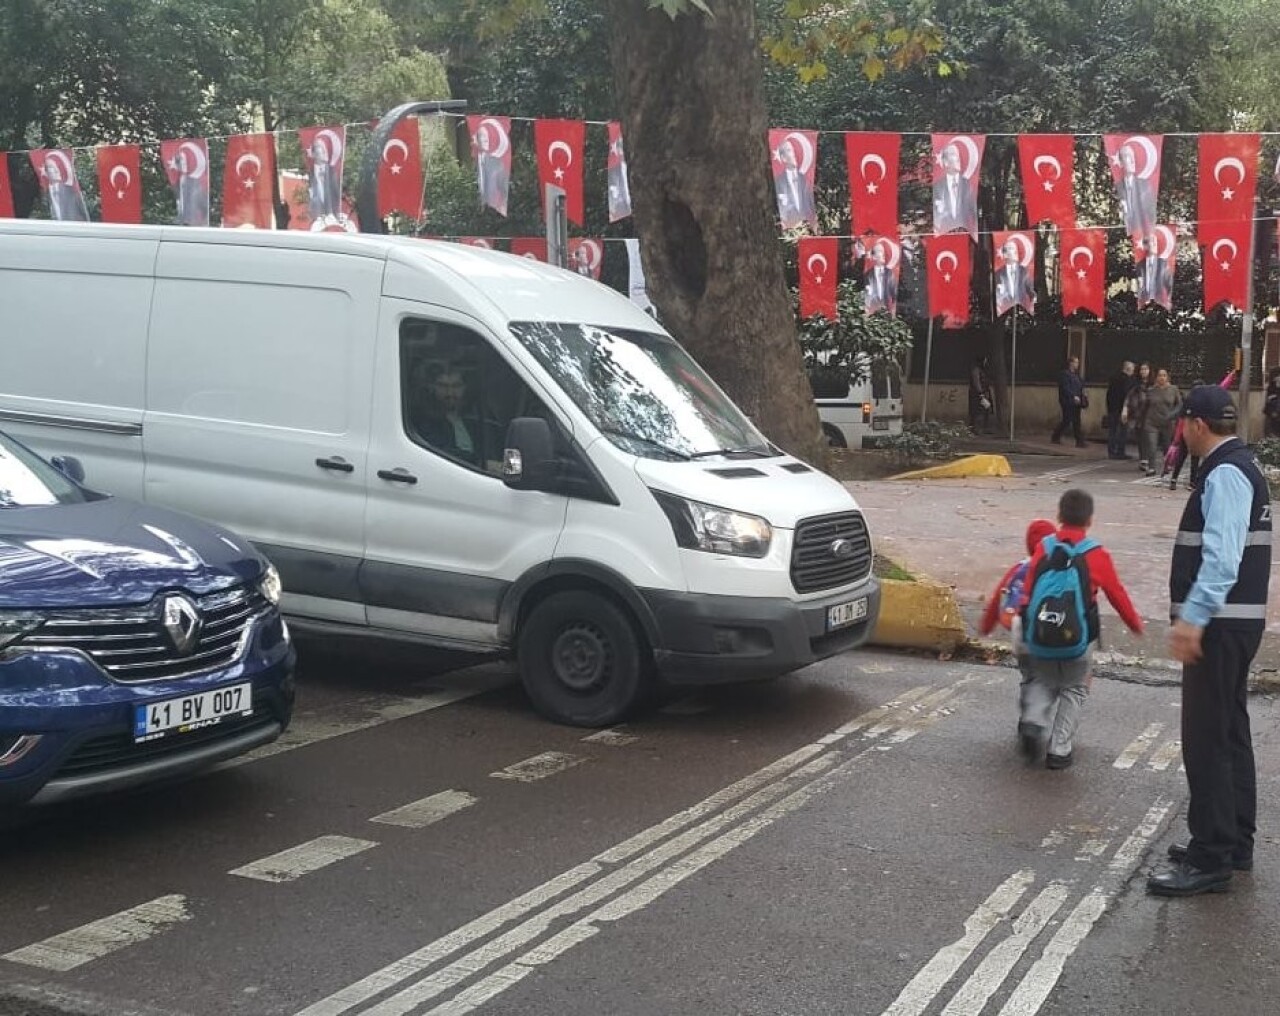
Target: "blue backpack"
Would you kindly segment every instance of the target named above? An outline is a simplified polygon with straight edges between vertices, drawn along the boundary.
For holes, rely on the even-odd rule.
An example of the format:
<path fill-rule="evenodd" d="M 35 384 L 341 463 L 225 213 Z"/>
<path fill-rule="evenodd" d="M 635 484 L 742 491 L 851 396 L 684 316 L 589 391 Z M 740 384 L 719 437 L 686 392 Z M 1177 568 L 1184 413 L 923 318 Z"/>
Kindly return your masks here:
<path fill-rule="evenodd" d="M 1092 598 L 1091 580 L 1085 555 L 1099 544 L 1090 538 L 1073 545 L 1048 535 L 1042 542 L 1043 555 L 1031 580 L 1031 592 L 1023 616 L 1023 640 L 1031 656 L 1061 661 L 1084 656 L 1090 644 L 1098 635 L 1097 607 Z"/>

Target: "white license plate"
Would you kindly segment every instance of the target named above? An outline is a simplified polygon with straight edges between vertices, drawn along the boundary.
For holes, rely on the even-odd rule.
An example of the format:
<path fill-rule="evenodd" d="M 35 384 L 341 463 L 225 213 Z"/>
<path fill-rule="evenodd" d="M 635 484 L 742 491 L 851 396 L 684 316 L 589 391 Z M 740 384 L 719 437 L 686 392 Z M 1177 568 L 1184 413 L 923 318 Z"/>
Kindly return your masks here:
<path fill-rule="evenodd" d="M 835 605 L 827 609 L 827 630 L 831 631 L 851 624 L 866 617 L 868 606 L 866 596 L 855 600 Z"/>
<path fill-rule="evenodd" d="M 252 684 L 246 683 L 183 697 L 135 706 L 134 742 L 148 741 L 172 733 L 184 733 L 217 724 L 227 717 L 252 715 Z"/>
<path fill-rule="evenodd" d="M 886 419 L 873 419 L 872 424 L 872 429 L 877 430 L 884 431 L 889 429 L 889 421 Z"/>

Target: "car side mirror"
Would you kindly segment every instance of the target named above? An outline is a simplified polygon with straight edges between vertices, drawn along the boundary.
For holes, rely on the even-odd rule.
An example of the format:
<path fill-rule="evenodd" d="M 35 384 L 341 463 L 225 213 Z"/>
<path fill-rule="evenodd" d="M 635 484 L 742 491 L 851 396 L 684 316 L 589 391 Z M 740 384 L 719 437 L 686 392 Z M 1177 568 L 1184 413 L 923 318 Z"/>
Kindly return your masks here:
<path fill-rule="evenodd" d="M 552 434 L 546 419 L 532 417 L 524 417 L 511 420 L 506 433 L 502 476 L 504 484 L 512 489 L 523 490 L 546 490 L 554 476 L 554 464 Z"/>
<path fill-rule="evenodd" d="M 85 471 L 83 465 L 79 459 L 73 456 L 55 456 L 50 460 L 52 465 L 70 479 L 77 483 L 83 483 L 85 479 Z"/>

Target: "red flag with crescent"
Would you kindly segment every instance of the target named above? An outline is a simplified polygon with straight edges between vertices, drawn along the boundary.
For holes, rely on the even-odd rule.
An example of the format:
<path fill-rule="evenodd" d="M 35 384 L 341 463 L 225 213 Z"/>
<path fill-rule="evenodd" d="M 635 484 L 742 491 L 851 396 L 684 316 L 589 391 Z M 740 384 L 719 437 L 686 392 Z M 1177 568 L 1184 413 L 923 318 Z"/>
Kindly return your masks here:
<path fill-rule="evenodd" d="M 302 127 L 298 133 L 299 143 L 302 149 L 307 176 L 307 208 L 308 228 L 313 231 L 354 231 L 354 223 L 349 212 L 350 204 L 343 196 L 343 180 L 346 145 L 345 125 Z"/>
<path fill-rule="evenodd" d="M 385 143 L 379 160 L 378 193 L 379 217 L 385 217 L 397 210 L 416 222 L 423 218 L 423 176 L 419 124 L 417 116 L 406 116 L 399 121 Z"/>
<path fill-rule="evenodd" d="M 534 125 L 534 131 L 541 196 L 545 203 L 546 186 L 550 185 L 561 188 L 566 192 L 566 211 L 568 220 L 581 226 L 584 221 L 583 177 L 583 154 L 585 134 L 585 123 L 579 120 L 551 119 L 538 119 Z"/>
<path fill-rule="evenodd" d="M 1030 223 L 1034 225 L 1047 220 L 1061 229 L 1073 228 L 1076 224 L 1076 211 L 1073 186 L 1074 140 L 1073 135 L 1051 134 L 1023 134 L 1017 138 L 1023 188 Z"/>
<path fill-rule="evenodd" d="M 981 165 L 985 143 L 985 135 L 933 134 L 932 139 L 933 163 L 933 216 L 934 232 L 940 235 L 962 229 L 977 240 L 977 197 Z"/>
<path fill-rule="evenodd" d="M 1202 251 L 1204 287 L 1204 307 L 1207 312 L 1224 301 L 1238 309 L 1244 310 L 1248 301 L 1249 272 L 1252 266 L 1251 260 L 1253 224 L 1251 220 L 1237 223 L 1201 224 L 1198 238 Z"/>
<path fill-rule="evenodd" d="M 801 237 L 798 241 L 797 251 L 798 259 L 800 317 L 805 318 L 820 315 L 832 320 L 837 319 L 838 242 L 837 238 L 819 237 Z"/>
<path fill-rule="evenodd" d="M 818 135 L 816 131 L 793 130 L 776 128 L 769 131 L 769 146 L 775 191 L 781 224 L 784 229 L 792 229 L 806 224 L 817 230 L 817 218 L 814 187 Z"/>
<path fill-rule="evenodd" d="M 537 237 L 518 237 L 511 240 L 510 252 L 514 255 L 545 263 L 548 257 L 547 242 L 545 238 Z"/>
<path fill-rule="evenodd" d="M 1260 134 L 1217 133 L 1200 135 L 1198 140 L 1199 156 L 1198 235 L 1202 241 L 1210 237 L 1219 225 L 1253 218 L 1260 154 Z"/>
<path fill-rule="evenodd" d="M 139 145 L 128 145 L 101 146 L 96 149 L 97 169 L 101 202 L 101 218 L 104 223 L 115 223 L 136 224 L 142 221 L 142 193 Z"/>
<path fill-rule="evenodd" d="M 996 231 L 993 236 L 995 254 L 993 272 L 994 276 L 996 316 L 1001 316 L 1016 306 L 1021 307 L 1029 314 L 1034 314 L 1035 296 L 1034 282 L 1035 262 L 1035 240 L 1032 231 Z"/>
<path fill-rule="evenodd" d="M 30 151 L 29 157 L 38 177 L 51 218 L 58 220 L 75 221 L 88 221 L 88 215 L 74 165 L 74 154 L 72 149 L 41 149 Z"/>
<path fill-rule="evenodd" d="M 1149 236 L 1135 245 L 1137 306 L 1141 309 L 1152 302 L 1172 311 L 1172 292 L 1176 261 L 1176 232 L 1173 226 L 1165 224 L 1155 225 Z"/>
<path fill-rule="evenodd" d="M 967 323 L 970 316 L 970 289 L 972 265 L 971 240 L 967 234 L 927 235 L 924 240 L 927 263 L 927 281 L 929 312 L 931 317 L 942 317 L 944 328 L 957 328 Z"/>
<path fill-rule="evenodd" d="M 15 218 L 15 212 L 12 195 L 11 184 L 8 166 L 8 153 L 0 150 L 0 218 Z"/>
<path fill-rule="evenodd" d="M 603 259 L 604 247 L 603 240 L 596 238 L 570 238 L 568 245 L 568 267 L 577 274 L 597 280 L 600 278 Z"/>
<path fill-rule="evenodd" d="M 1122 220 L 1127 233 L 1136 245 L 1155 228 L 1160 177 L 1163 136 L 1138 134 L 1104 134 L 1104 148 L 1112 175 Z"/>
<path fill-rule="evenodd" d="M 1062 313 L 1065 318 L 1080 309 L 1088 311 L 1100 320 L 1104 319 L 1106 274 L 1105 270 L 1106 230 L 1098 228 L 1073 228 L 1060 231 L 1060 254 Z"/>
<path fill-rule="evenodd" d="M 273 135 L 268 132 L 233 136 L 228 139 L 223 179 L 223 203 L 222 226 L 233 228 L 249 226 L 260 229 L 271 229 L 274 222 L 271 181 L 276 171 Z"/>
<path fill-rule="evenodd" d="M 851 132 L 845 135 L 847 163 L 851 200 L 852 231 L 855 236 L 896 234 L 899 228 L 899 172 L 901 137 L 898 133 L 873 133 Z"/>
<path fill-rule="evenodd" d="M 865 244 L 864 271 L 864 306 L 867 314 L 883 312 L 896 317 L 898 285 L 902 252 L 900 237 L 895 234 L 869 238 Z"/>
<path fill-rule="evenodd" d="M 467 124 L 476 174 L 481 206 L 491 208 L 503 216 L 507 216 L 512 157 L 510 134 L 510 118 L 502 116 L 468 115 Z"/>
<path fill-rule="evenodd" d="M 209 226 L 209 196 L 210 178 L 207 142 L 202 137 L 161 141 L 161 157 L 177 206 L 177 223 L 188 226 Z"/>

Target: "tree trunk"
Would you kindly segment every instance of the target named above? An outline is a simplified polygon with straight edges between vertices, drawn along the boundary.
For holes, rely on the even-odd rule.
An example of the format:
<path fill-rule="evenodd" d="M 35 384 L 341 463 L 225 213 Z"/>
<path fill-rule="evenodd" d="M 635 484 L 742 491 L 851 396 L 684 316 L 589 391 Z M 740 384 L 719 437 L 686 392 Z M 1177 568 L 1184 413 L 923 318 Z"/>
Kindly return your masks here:
<path fill-rule="evenodd" d="M 779 242 L 767 140 L 760 51 L 752 0 L 711 0 L 712 17 L 694 11 L 672 19 L 643 0 L 609 0 L 612 61 L 616 96 L 625 140 L 634 218 L 647 282 L 662 324 L 680 340 L 770 439 L 802 459 L 821 464 L 826 454 L 816 410 L 803 368 Z"/>

